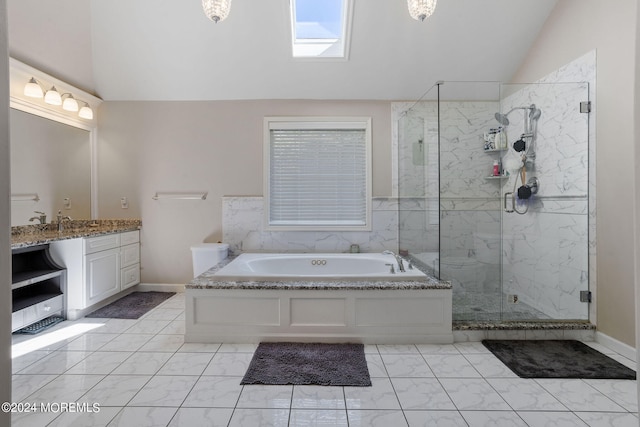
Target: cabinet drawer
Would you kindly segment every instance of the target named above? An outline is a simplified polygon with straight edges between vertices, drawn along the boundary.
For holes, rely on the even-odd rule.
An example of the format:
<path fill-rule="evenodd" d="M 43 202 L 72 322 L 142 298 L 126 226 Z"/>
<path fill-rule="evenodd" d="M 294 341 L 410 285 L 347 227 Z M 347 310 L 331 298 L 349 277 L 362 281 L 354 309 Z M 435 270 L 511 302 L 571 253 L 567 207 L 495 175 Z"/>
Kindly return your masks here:
<path fill-rule="evenodd" d="M 119 247 L 120 245 L 120 234 L 117 233 L 113 234 L 106 235 L 89 238 L 84 238 L 84 253 L 89 254 L 101 251 Z"/>
<path fill-rule="evenodd" d="M 28 325 L 38 320 L 38 316 L 35 304 L 31 306 L 27 307 L 22 310 L 20 310 L 23 314 L 23 325 Z"/>
<path fill-rule="evenodd" d="M 24 325 L 24 317 L 23 310 L 19 310 L 19 311 L 12 313 L 12 331 L 14 331 L 23 327 Z"/>
<path fill-rule="evenodd" d="M 121 267 L 123 268 L 135 264 L 139 264 L 140 258 L 139 243 L 129 245 L 120 247 L 120 251 Z"/>
<path fill-rule="evenodd" d="M 140 264 L 136 264 L 125 268 L 123 268 L 121 272 L 121 289 L 123 290 L 140 283 Z"/>
<path fill-rule="evenodd" d="M 48 317 L 53 314 L 62 310 L 63 306 L 63 295 L 58 296 L 37 304 L 36 306 L 37 318 L 43 318 Z"/>
<path fill-rule="evenodd" d="M 124 232 L 120 234 L 120 244 L 123 246 L 139 242 L 139 231 L 137 230 L 133 230 L 135 231 Z"/>

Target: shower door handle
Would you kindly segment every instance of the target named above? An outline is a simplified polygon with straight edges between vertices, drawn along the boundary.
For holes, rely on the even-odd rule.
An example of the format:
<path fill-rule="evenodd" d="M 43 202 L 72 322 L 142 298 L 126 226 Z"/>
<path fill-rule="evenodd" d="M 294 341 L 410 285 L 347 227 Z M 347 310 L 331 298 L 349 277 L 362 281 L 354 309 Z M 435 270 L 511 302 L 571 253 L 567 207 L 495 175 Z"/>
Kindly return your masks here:
<path fill-rule="evenodd" d="M 507 213 L 511 213 L 515 211 L 513 209 L 509 210 L 507 206 L 507 200 L 509 195 L 513 195 L 513 192 L 506 192 L 504 195 L 504 211 Z M 512 199 L 512 205 L 514 202 Z M 511 198 L 513 199 L 513 197 Z"/>

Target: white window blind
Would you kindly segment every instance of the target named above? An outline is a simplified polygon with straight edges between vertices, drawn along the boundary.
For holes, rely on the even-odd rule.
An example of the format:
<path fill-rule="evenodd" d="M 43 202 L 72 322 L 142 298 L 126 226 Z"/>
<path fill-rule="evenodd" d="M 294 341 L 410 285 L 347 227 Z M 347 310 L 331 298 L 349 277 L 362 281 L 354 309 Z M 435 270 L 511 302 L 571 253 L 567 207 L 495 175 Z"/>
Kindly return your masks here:
<path fill-rule="evenodd" d="M 369 229 L 370 171 L 370 142 L 368 121 L 333 121 L 270 122 L 268 136 L 268 226 L 304 229 Z"/>

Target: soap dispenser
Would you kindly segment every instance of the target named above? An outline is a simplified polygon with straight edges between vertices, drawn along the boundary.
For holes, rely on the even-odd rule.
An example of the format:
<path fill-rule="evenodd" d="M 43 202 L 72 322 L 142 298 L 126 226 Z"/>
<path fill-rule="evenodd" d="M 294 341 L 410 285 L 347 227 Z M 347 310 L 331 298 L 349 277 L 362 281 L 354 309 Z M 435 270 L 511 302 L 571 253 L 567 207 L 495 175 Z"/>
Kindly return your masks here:
<path fill-rule="evenodd" d="M 493 176 L 500 176 L 500 165 L 498 161 L 499 160 L 494 160 L 493 167 Z"/>

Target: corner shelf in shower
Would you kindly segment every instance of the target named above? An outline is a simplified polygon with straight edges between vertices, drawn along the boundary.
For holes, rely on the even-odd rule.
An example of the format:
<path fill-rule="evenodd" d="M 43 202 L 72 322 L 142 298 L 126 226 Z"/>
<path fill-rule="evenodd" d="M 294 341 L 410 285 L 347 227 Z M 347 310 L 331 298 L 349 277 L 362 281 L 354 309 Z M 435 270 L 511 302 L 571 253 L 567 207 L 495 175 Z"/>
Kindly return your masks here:
<path fill-rule="evenodd" d="M 499 148 L 497 149 L 484 149 L 483 151 L 486 153 L 499 153 L 508 151 L 508 148 Z"/>
<path fill-rule="evenodd" d="M 488 180 L 498 180 L 507 179 L 510 177 L 508 176 L 501 175 L 499 176 L 485 176 L 485 179 Z"/>

